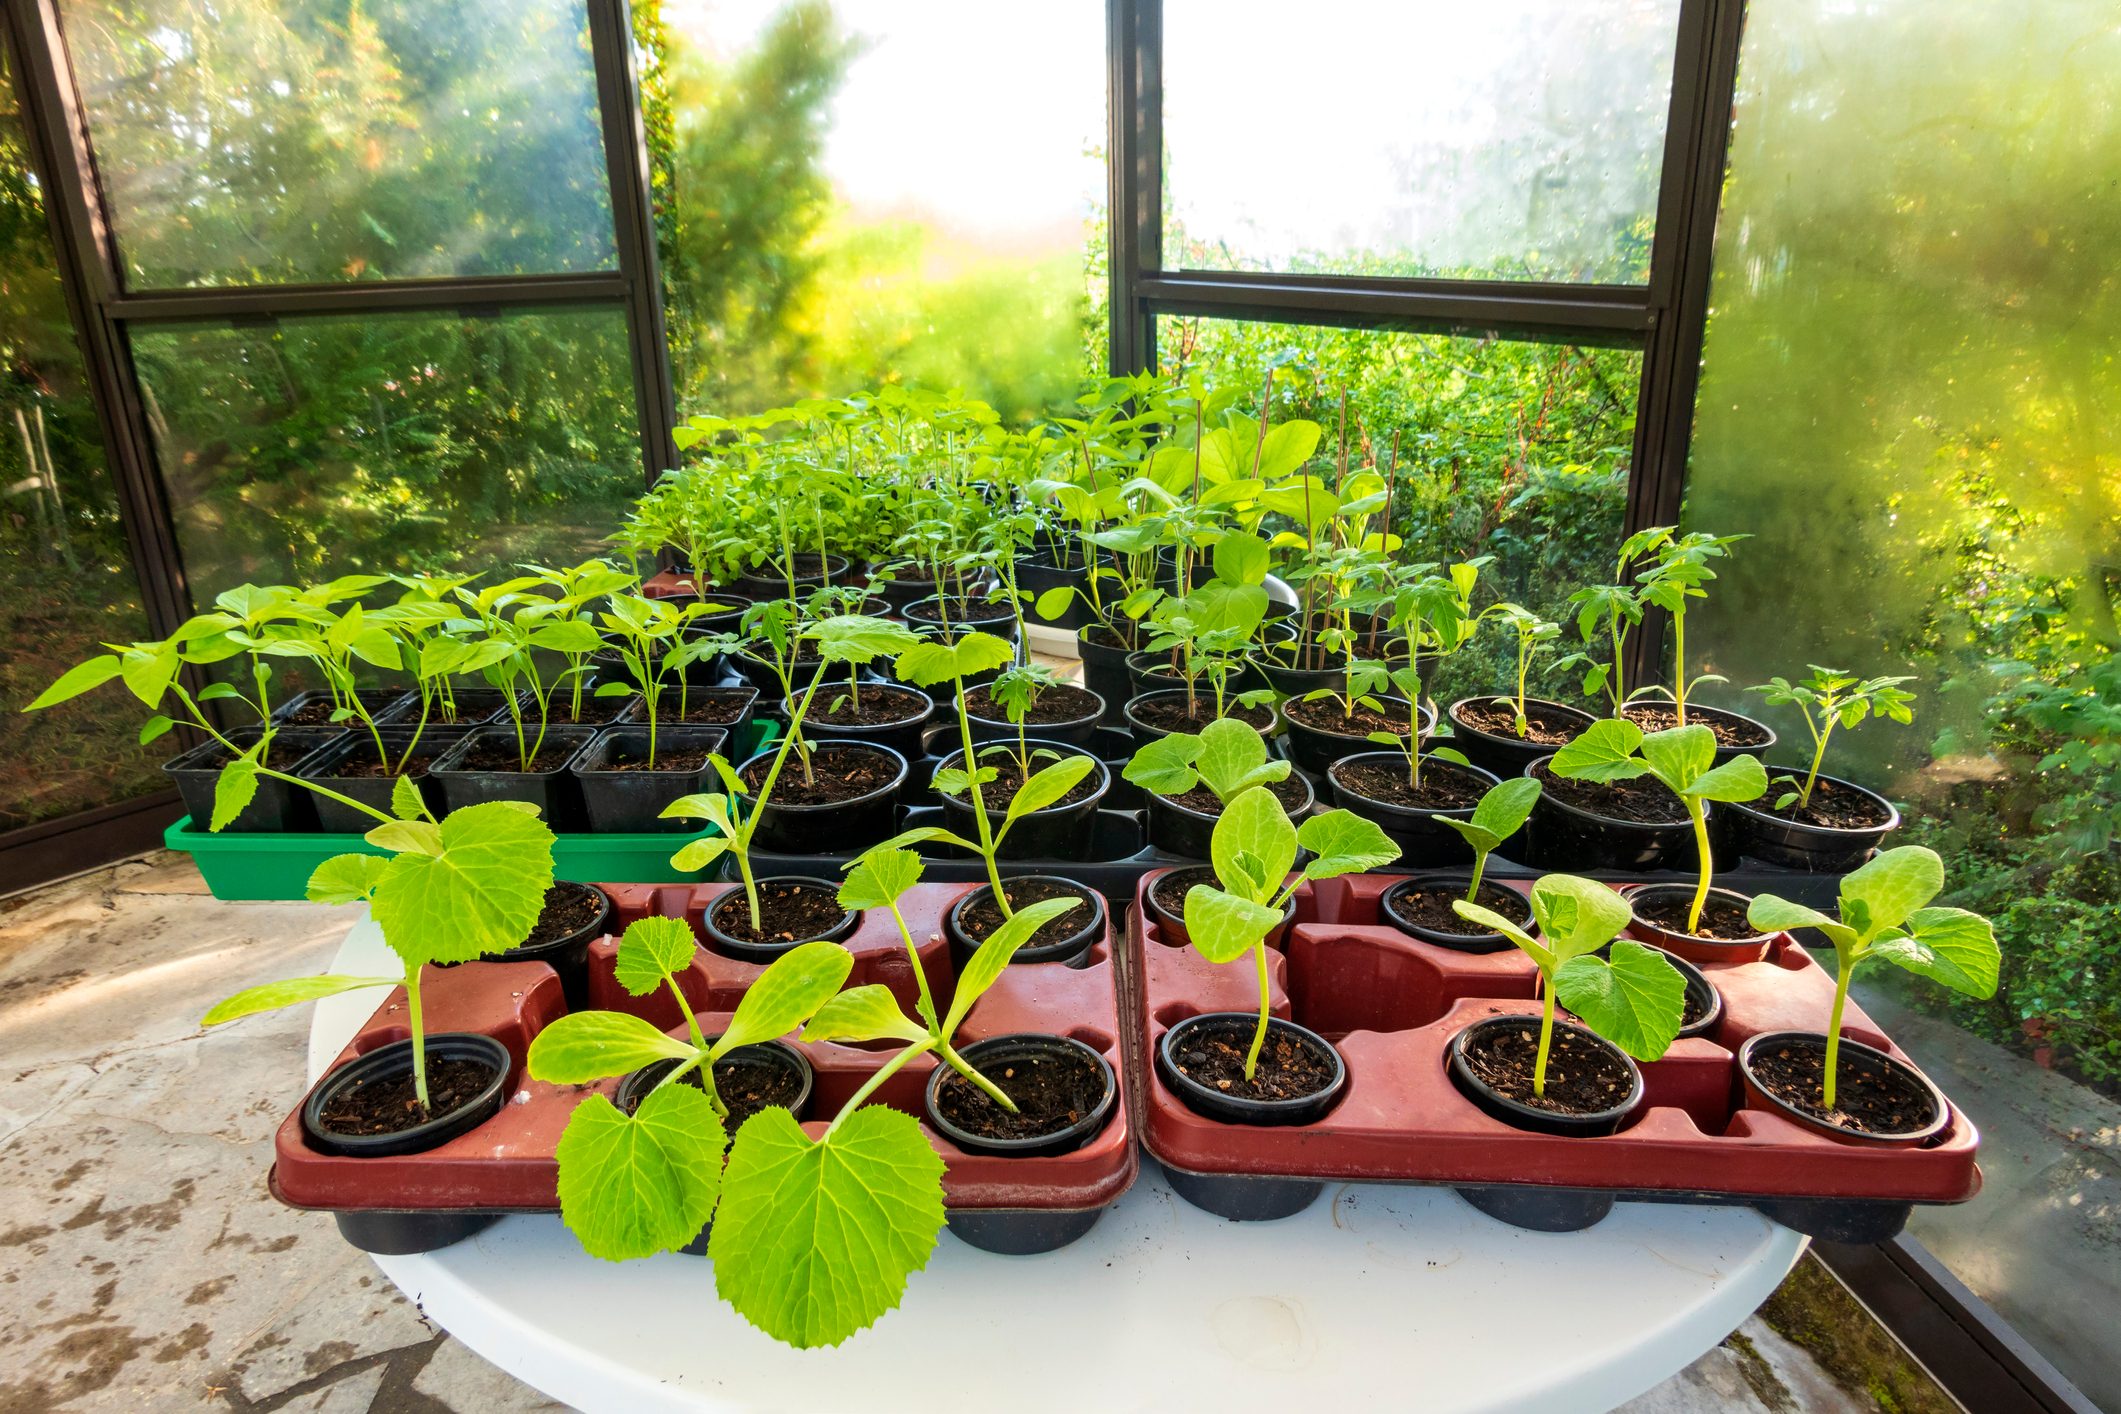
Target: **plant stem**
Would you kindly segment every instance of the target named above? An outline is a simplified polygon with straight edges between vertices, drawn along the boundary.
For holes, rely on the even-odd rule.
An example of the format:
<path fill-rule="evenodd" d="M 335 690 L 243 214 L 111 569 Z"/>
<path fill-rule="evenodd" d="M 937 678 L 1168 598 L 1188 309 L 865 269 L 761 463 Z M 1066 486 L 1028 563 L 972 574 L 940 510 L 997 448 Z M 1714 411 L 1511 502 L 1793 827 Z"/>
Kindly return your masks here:
<path fill-rule="evenodd" d="M 822 670 L 812 680 L 801 701 L 791 715 L 790 731 L 783 739 L 758 790 L 753 810 L 731 845 L 745 887 L 752 926 L 756 931 L 762 927 L 757 889 L 748 858 L 749 841 L 765 808 L 771 792 L 823 676 Z"/>
<path fill-rule="evenodd" d="M 1829 708 L 1823 713 L 1825 725 L 1823 730 L 1814 724 L 1810 710 L 1805 711 L 1806 724 L 1814 739 L 1815 749 L 1809 772 L 1799 796 L 1799 808 L 1808 808 L 1810 796 L 1817 783 L 1827 745 L 1836 721 L 1836 713 Z"/>
<path fill-rule="evenodd" d="M 1542 1024 L 1535 1063 L 1533 1090 L 1535 1097 L 1543 1097 L 1547 1066 L 1555 1017 L 1556 1004 L 1554 978 L 1552 973 L 1544 975 Z"/>
<path fill-rule="evenodd" d="M 1843 1014 L 1847 998 L 1852 965 L 1844 962 L 1838 969 L 1836 988 L 1827 1031 L 1824 1062 L 1823 1105 L 1831 1112 L 1836 1102 L 1836 1083 Z"/>
<path fill-rule="evenodd" d="M 1485 850 L 1475 850 L 1475 860 L 1471 871 L 1468 889 L 1464 900 L 1470 904 L 1477 904 L 1485 867 L 1490 852 Z"/>
<path fill-rule="evenodd" d="M 850 1097 L 827 1127 L 819 1142 L 829 1140 L 834 1132 L 866 1101 L 868 1097 L 908 1062 L 919 1055 L 934 1049 L 936 1042 L 932 1036 L 909 1045 L 881 1067 Z"/>
<path fill-rule="evenodd" d="M 1253 948 L 1260 994 L 1259 1013 L 1254 1036 L 1247 1053 L 1244 1068 L 1244 1078 L 1249 1081 L 1253 1079 L 1269 1024 L 1270 1014 L 1270 979 L 1265 941 L 1263 937 Z"/>
<path fill-rule="evenodd" d="M 940 1040 L 937 1044 L 941 1057 L 966 1079 L 984 1092 L 998 1105 L 1011 1114 L 1019 1113 L 1018 1107 L 1012 1099 L 999 1089 L 996 1085 L 968 1063 L 945 1041 Z"/>
<path fill-rule="evenodd" d="M 1004 892 L 996 858 L 997 845 L 992 833 L 982 789 L 977 779 L 978 767 L 969 725 L 969 712 L 962 676 L 956 678 L 956 701 L 963 764 L 968 778 L 968 794 L 980 842 L 980 848 L 995 901 L 1004 920 L 1014 916 Z"/>
<path fill-rule="evenodd" d="M 931 991 L 910 929 L 894 899 L 888 906 L 907 950 L 909 961 L 917 983 L 922 1019 L 932 1027 L 938 1024 Z"/>
<path fill-rule="evenodd" d="M 429 1109 L 429 1096 L 427 1084 L 423 1008 L 420 986 L 421 964 L 415 962 L 408 966 L 405 983 L 408 1002 L 408 1020 L 412 1042 L 416 1098 L 424 1117 Z"/>
<path fill-rule="evenodd" d="M 1688 810 L 1698 850 L 1699 876 L 1689 909 L 1687 933 L 1696 935 L 1713 873 L 1713 863 L 1705 809 L 1697 797 L 1686 795 L 1681 797 Z"/>
<path fill-rule="evenodd" d="M 1674 645 L 1674 674 L 1673 692 L 1677 726 L 1687 726 L 1686 701 L 1686 663 L 1684 643 L 1684 629 L 1685 615 L 1683 610 L 1672 614 Z"/>

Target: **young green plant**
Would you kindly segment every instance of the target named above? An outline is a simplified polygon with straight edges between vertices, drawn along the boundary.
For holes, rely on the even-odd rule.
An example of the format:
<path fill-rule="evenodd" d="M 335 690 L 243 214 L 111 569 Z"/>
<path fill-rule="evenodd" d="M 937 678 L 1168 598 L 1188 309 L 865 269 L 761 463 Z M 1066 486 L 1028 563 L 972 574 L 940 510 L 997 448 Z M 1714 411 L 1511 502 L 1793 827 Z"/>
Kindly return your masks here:
<path fill-rule="evenodd" d="M 1528 682 L 1534 657 L 1560 637 L 1560 626 L 1516 604 L 1507 603 L 1496 606 L 1494 612 L 1516 637 L 1515 655 L 1514 730 L 1520 740 L 1528 735 L 1530 726 L 1527 712 Z"/>
<path fill-rule="evenodd" d="M 1218 718 L 1197 734 L 1173 733 L 1139 746 L 1122 773 L 1124 780 L 1160 796 L 1181 796 L 1205 783 L 1225 808 L 1247 789 L 1270 786 L 1288 778 L 1293 768 L 1287 760 L 1269 759 L 1266 742 L 1255 728 L 1236 718 Z"/>
<path fill-rule="evenodd" d="M 1709 562 L 1728 555 L 1729 547 L 1745 536 L 1715 536 L 1701 531 L 1683 535 L 1671 534 L 1650 546 L 1651 563 L 1637 575 L 1644 603 L 1665 610 L 1670 617 L 1673 658 L 1670 696 L 1675 708 L 1676 725 L 1687 725 L 1687 695 L 1702 682 L 1726 682 L 1722 675 L 1704 674 L 1690 681 L 1686 675 L 1685 627 L 1690 601 L 1706 598 L 1706 583 L 1717 578 Z"/>
<path fill-rule="evenodd" d="M 1477 902 L 1487 861 L 1492 852 L 1524 826 L 1543 790 L 1542 783 L 1534 778 L 1521 776 L 1502 781 L 1484 793 L 1469 820 L 1461 820 L 1450 815 L 1434 814 L 1430 817 L 1460 834 L 1474 853 L 1474 862 L 1465 896 L 1467 902 Z"/>
<path fill-rule="evenodd" d="M 1915 697 L 1899 685 L 1915 679 L 1906 675 L 1861 680 L 1841 670 L 1813 665 L 1809 677 L 1795 684 L 1779 676 L 1748 690 L 1763 693 L 1768 704 L 1796 706 L 1802 715 L 1814 746 L 1808 771 L 1801 782 L 1794 776 L 1780 776 L 1773 783 L 1792 787 L 1773 802 L 1776 810 L 1808 807 L 1822 768 L 1829 741 L 1837 728 L 1852 729 L 1872 715 L 1905 725 L 1912 722 Z"/>

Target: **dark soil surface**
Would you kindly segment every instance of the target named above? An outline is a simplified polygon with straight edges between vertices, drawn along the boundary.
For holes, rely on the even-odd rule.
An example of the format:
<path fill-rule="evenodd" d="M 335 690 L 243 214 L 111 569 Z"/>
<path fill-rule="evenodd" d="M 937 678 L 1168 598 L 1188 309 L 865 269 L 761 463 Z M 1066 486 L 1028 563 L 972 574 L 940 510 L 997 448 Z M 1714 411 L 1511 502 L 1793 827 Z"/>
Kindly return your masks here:
<path fill-rule="evenodd" d="M 853 800 L 888 787 L 901 770 L 890 758 L 851 744 L 819 743 L 812 752 L 810 778 L 806 780 L 799 760 L 791 759 L 785 763 L 773 786 L 772 803 L 784 805 L 834 804 Z M 770 756 L 746 766 L 740 774 L 749 790 L 755 793 L 771 767 Z"/>
<path fill-rule="evenodd" d="M 612 723 L 637 700 L 637 695 L 597 696 L 585 690 L 581 701 L 579 716 L 572 713 L 573 702 L 571 694 L 563 693 L 557 696 L 553 704 L 553 719 L 579 725 L 604 725 Z"/>
<path fill-rule="evenodd" d="M 1517 736 L 1515 700 L 1508 698 L 1471 699 L 1453 712 L 1454 720 L 1471 729 L 1498 737 L 1557 748 L 1573 740 L 1583 730 L 1583 721 L 1528 699 L 1526 706 L 1527 730 L 1523 737 Z"/>
<path fill-rule="evenodd" d="M 1188 892 L 1197 885 L 1219 886 L 1213 867 L 1197 866 L 1174 870 L 1163 875 L 1151 889 L 1151 899 L 1171 917 L 1183 920 L 1185 899 Z"/>
<path fill-rule="evenodd" d="M 1462 889 L 1434 887 L 1413 887 L 1391 894 L 1383 900 L 1389 912 L 1403 923 L 1430 931 L 1470 937 L 1487 935 L 1488 930 L 1459 916 L 1450 905 L 1464 897 Z M 1478 904 L 1529 930 L 1532 919 L 1529 904 L 1523 896 L 1492 881 L 1484 880 L 1477 899 Z"/>
<path fill-rule="evenodd" d="M 741 942 L 764 945 L 791 944 L 821 937 L 838 925 L 845 913 L 831 888 L 818 884 L 762 883 L 759 887 L 761 928 L 752 928 L 746 895 L 741 887 L 733 888 L 717 900 L 709 916 L 712 928 Z"/>
<path fill-rule="evenodd" d="M 458 772 L 481 772 L 547 774 L 557 772 L 580 748 L 580 739 L 562 745 L 548 738 L 526 767 L 511 735 L 479 742 L 449 769 Z M 534 729 L 526 727 L 524 741 L 526 747 L 537 738 Z"/>
<path fill-rule="evenodd" d="M 1014 612 L 1007 603 L 969 602 L 953 598 L 943 606 L 917 601 L 904 612 L 909 621 L 939 625 L 942 621 L 942 609 L 946 608 L 951 624 L 966 623 L 982 624 L 1014 619 Z"/>
<path fill-rule="evenodd" d="M 653 763 L 649 761 L 645 739 L 637 745 L 630 742 L 614 744 L 606 751 L 602 763 L 595 769 L 610 772 L 693 772 L 704 768 L 711 752 L 705 748 L 695 747 L 677 748 L 659 740 Z"/>
<path fill-rule="evenodd" d="M 1046 688 L 1031 702 L 1024 715 L 1024 723 L 1029 726 L 1076 723 L 1101 711 L 1101 703 L 1095 694 L 1081 688 L 1063 684 Z M 968 689 L 966 696 L 967 709 L 971 716 L 999 723 L 1008 721 L 1006 710 L 993 702 L 988 685 Z"/>
<path fill-rule="evenodd" d="M 1366 798 L 1402 808 L 1435 811 L 1470 810 L 1477 805 L 1485 791 L 1480 782 L 1450 768 L 1452 763 L 1433 761 L 1424 764 L 1419 790 L 1409 787 L 1407 768 L 1399 762 L 1381 763 L 1343 760 L 1331 766 L 1329 777 Z"/>
<path fill-rule="evenodd" d="M 1533 1095 L 1533 1084 L 1540 1027 L 1538 1017 L 1528 1017 L 1522 1026 L 1496 1026 L 1484 1032 L 1465 1051 L 1466 1060 L 1476 1077 L 1503 1095 L 1529 1107 L 1561 1115 L 1582 1116 L 1607 1111 L 1624 1102 L 1632 1089 L 1633 1078 L 1619 1054 L 1557 1025 L 1548 1057 L 1544 1095 Z"/>
<path fill-rule="evenodd" d="M 1202 784 L 1180 795 L 1163 797 L 1168 801 L 1204 815 L 1219 817 L 1224 807 L 1211 788 Z M 1281 802 L 1285 810 L 1293 814 L 1304 806 L 1309 797 L 1305 783 L 1292 772 L 1290 776 L 1268 785 L 1267 789 Z"/>
<path fill-rule="evenodd" d="M 790 558 L 786 567 L 797 580 L 821 578 L 825 571 L 827 561 L 817 553 L 797 553 Z M 785 577 L 780 563 L 769 559 L 758 564 L 744 569 L 741 574 L 754 579 L 767 580 L 779 580 Z"/>
<path fill-rule="evenodd" d="M 1686 928 L 1691 899 L 1690 891 L 1685 893 L 1658 894 L 1632 900 L 1633 906 L 1638 917 L 1671 933 L 1723 941 L 1743 941 L 1760 937 L 1762 933 L 1747 922 L 1745 905 L 1712 893 L 1706 899 L 1698 928 Z"/>
<path fill-rule="evenodd" d="M 1886 825 L 1891 818 L 1890 810 L 1870 796 L 1823 779 L 1815 783 L 1809 802 L 1803 805 L 1794 802 L 1786 809 L 1775 809 L 1774 802 L 1795 789 L 1778 779 L 1762 799 L 1747 803 L 1747 808 L 1787 821 L 1820 828 L 1843 829 L 1874 829 Z"/>
<path fill-rule="evenodd" d="M 1924 1128 L 1936 1117 L 1929 1094 L 1911 1076 L 1846 1047 L 1840 1052 L 1835 1107 L 1829 1111 L 1822 1102 L 1825 1069 L 1824 1042 L 1793 1042 L 1770 1050 L 1763 1046 L 1752 1053 L 1752 1075 L 1763 1090 L 1799 1110 L 1836 1127 L 1873 1135 L 1905 1134 Z"/>
<path fill-rule="evenodd" d="M 1717 711 L 1694 709 L 1689 712 L 1688 725 L 1707 725 L 1714 733 L 1720 747 L 1755 747 L 1765 745 L 1770 739 L 1770 733 L 1758 723 Z M 1676 709 L 1668 704 L 1638 704 L 1626 708 L 1624 714 L 1648 734 L 1676 727 L 1679 723 Z"/>
<path fill-rule="evenodd" d="M 278 726 L 321 726 L 336 725 L 331 718 L 339 705 L 327 696 L 306 702 L 302 707 L 280 719 Z M 369 711 L 374 712 L 396 700 L 400 694 L 395 691 L 363 691 L 359 695 L 363 704 Z"/>
<path fill-rule="evenodd" d="M 820 688 L 806 717 L 806 725 L 845 727 L 865 726 L 880 727 L 906 722 L 919 717 L 933 706 L 927 699 L 908 690 L 881 684 L 865 683 L 860 686 L 860 710 L 856 710 L 852 691 L 846 683 L 834 683 Z"/>
<path fill-rule="evenodd" d="M 401 754 L 403 749 L 393 744 L 388 748 L 391 752 L 391 767 L 376 757 L 373 743 L 366 743 L 328 769 L 308 773 L 319 778 L 334 779 L 366 779 L 394 775 L 419 776 L 454 743 L 450 742 L 430 747 L 424 743 L 414 748 L 409 756 Z"/>
<path fill-rule="evenodd" d="M 1058 882 L 1004 879 L 1004 890 L 1012 910 L 1020 911 L 1025 907 L 1050 899 L 1070 896 L 1084 899 L 1083 903 L 1043 925 L 1024 946 L 1028 948 L 1057 944 L 1076 933 L 1090 921 L 1094 907 L 1087 899 L 1088 891 L 1078 886 L 1071 888 Z M 958 926 L 975 944 L 983 942 L 1005 922 L 993 899 L 991 885 L 981 888 L 957 915 Z"/>
<path fill-rule="evenodd" d="M 1161 697 L 1146 701 L 1136 701 L 1129 709 L 1136 720 L 1153 729 L 1168 732 L 1194 733 L 1216 719 L 1213 693 L 1203 689 L 1195 698 L 1190 713 L 1184 696 Z M 1242 707 L 1232 703 L 1223 714 L 1265 732 L 1275 724 L 1272 710 L 1265 706 Z"/>
<path fill-rule="evenodd" d="M 320 1112 L 321 1125 L 332 1134 L 370 1136 L 399 1133 L 453 1112 L 473 1099 L 495 1079 L 495 1069 L 484 1061 L 468 1058 L 439 1058 L 429 1055 L 427 1064 L 428 1108 L 419 1105 L 413 1072 L 361 1082 L 337 1094 Z"/>
<path fill-rule="evenodd" d="M 716 1092 L 727 1110 L 726 1130 L 732 1137 L 745 1121 L 768 1108 L 788 1108 L 801 1092 L 801 1076 L 793 1069 L 770 1062 L 731 1055 L 713 1065 Z M 675 1083 L 702 1089 L 700 1073 L 696 1067 Z M 679 1063 L 668 1060 L 649 1069 L 656 1080 Z M 633 1113 L 652 1088 L 645 1086 L 626 1112 Z"/>
<path fill-rule="evenodd" d="M 1286 1030 L 1269 1029 L 1252 1079 L 1244 1078 L 1244 1062 L 1256 1030 L 1254 1021 L 1219 1022 L 1190 1031 L 1186 1048 L 1174 1054 L 1178 1071 L 1194 1081 L 1237 1098 L 1265 1101 L 1297 1100 L 1321 1092 L 1332 1082 L 1334 1069 L 1329 1061 Z"/>
<path fill-rule="evenodd" d="M 1668 788 L 1648 775 L 1625 781 L 1601 783 L 1555 777 L 1544 761 L 1533 769 L 1548 796 L 1594 815 L 1632 823 L 1655 824 L 1685 824 L 1688 818 L 1684 806 Z"/>
<path fill-rule="evenodd" d="M 530 947 L 557 942 L 594 925 L 603 912 L 604 902 L 602 895 L 587 885 L 562 881 L 549 886 L 539 919 L 519 947 Z"/>
<path fill-rule="evenodd" d="M 729 726 L 741 716 L 747 704 L 743 697 L 725 697 L 703 698 L 697 695 L 690 696 L 680 712 L 676 693 L 668 693 L 658 707 L 657 721 L 682 722 L 688 724 Z"/>
<path fill-rule="evenodd" d="M 980 787 L 984 802 L 997 821 L 1026 778 L 1011 753 L 997 751 L 991 755 L 982 755 L 979 759 L 980 766 L 994 768 L 998 773 L 996 778 Z M 1045 810 L 1057 810 L 1089 800 L 1096 794 L 1101 783 L 1101 773 L 1094 768 L 1065 795 Z M 1055 763 L 1050 757 L 1035 757 L 1032 763 L 1033 773 Z"/>
<path fill-rule="evenodd" d="M 1700 991 L 1690 984 L 1684 996 L 1681 1023 L 1682 1029 L 1694 1026 L 1707 1016 L 1713 1003 L 1710 994 Z"/>
<path fill-rule="evenodd" d="M 1015 1115 L 1004 1110 L 983 1091 L 953 1070 L 946 1074 L 937 1091 L 936 1106 L 942 1117 L 967 1132 L 992 1140 L 1031 1139 L 1062 1132 L 1093 1111 L 1104 1092 L 1104 1072 L 1087 1057 L 1071 1051 L 1060 1053 L 1034 1053 L 1009 1060 L 976 1062 L 974 1067 L 1019 1107 Z"/>
<path fill-rule="evenodd" d="M 1405 717 L 1357 705 L 1352 714 L 1342 712 L 1340 702 L 1332 698 L 1321 698 L 1314 701 L 1293 699 L 1283 705 L 1284 714 L 1297 723 L 1314 731 L 1366 740 L 1372 732 L 1385 732 L 1403 738 L 1410 734 L 1410 726 Z"/>
<path fill-rule="evenodd" d="M 1113 630 L 1100 624 L 1093 624 L 1079 631 L 1080 638 L 1096 646 L 1109 649 L 1131 651 L 1130 645 L 1119 637 Z"/>

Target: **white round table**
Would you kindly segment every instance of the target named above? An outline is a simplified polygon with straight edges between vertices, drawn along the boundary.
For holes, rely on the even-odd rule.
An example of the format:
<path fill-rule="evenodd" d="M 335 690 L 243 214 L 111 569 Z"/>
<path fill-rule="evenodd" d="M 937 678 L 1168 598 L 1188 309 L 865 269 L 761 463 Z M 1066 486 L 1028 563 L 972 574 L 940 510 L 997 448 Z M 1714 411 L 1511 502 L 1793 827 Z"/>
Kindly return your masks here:
<path fill-rule="evenodd" d="M 1223 1411 L 1272 1408 L 1593 1411 L 1608 1409 L 1658 1384 L 1716 1345 L 1770 1294 L 1803 1251 L 1804 1239 L 1747 1209 L 1625 1203 L 1590 1231 L 1561 1235 L 1527 1233 L 1484 1217 L 1447 1189 L 1351 1184 L 1332 1188 L 1305 1213 L 1273 1223 L 1233 1224 L 1186 1205 L 1146 1162 L 1140 1180 L 1081 1241 L 1050 1255 L 1002 1258 L 943 1235 L 897 1311 L 833 1350 L 794 1351 L 753 1330 L 716 1297 L 707 1260 L 674 1253 L 622 1265 L 589 1258 L 555 1216 L 509 1216 L 473 1238 L 432 1254 L 374 1258 L 380 1270 L 432 1319 L 483 1357 L 549 1396 L 585 1411 L 802 1410 Z M 313 1080 L 383 1000 L 375 988 L 318 1003 L 309 1041 Z M 375 974 L 395 967 L 373 924 L 364 920 L 347 936 L 334 970 Z"/>

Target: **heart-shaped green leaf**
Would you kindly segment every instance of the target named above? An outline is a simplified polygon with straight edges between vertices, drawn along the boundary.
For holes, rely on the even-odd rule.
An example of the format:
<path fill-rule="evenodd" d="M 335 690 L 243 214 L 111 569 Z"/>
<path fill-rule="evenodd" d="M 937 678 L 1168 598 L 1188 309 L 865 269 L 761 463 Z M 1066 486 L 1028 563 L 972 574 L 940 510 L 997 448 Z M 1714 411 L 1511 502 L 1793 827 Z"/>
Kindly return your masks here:
<path fill-rule="evenodd" d="M 1609 959 L 1583 954 L 1563 963 L 1553 975 L 1556 999 L 1592 1030 L 1635 1058 L 1647 1061 L 1661 1058 L 1676 1037 L 1683 1021 L 1685 980 L 1659 951 L 1625 939 L 1614 942 Z"/>
<path fill-rule="evenodd" d="M 631 1260 L 680 1247 L 693 1239 L 714 1215 L 722 1184 L 722 1155 L 728 1139 L 704 1091 L 690 1085 L 673 1083 L 650 1092 L 630 1118 L 603 1096 L 593 1093 L 577 1105 L 554 1151 L 558 1164 L 557 1190 L 563 1219 L 590 1255 L 613 1261 Z"/>
<path fill-rule="evenodd" d="M 1696 778 L 1689 793 L 1700 799 L 1719 802 L 1743 802 L 1756 800 L 1766 793 L 1769 783 L 1765 769 L 1755 757 L 1739 755 L 1706 771 Z"/>
<path fill-rule="evenodd" d="M 1207 960 L 1218 965 L 1234 961 L 1254 948 L 1282 919 L 1282 911 L 1206 885 L 1196 885 L 1187 892 L 1184 914 L 1189 943 Z"/>
<path fill-rule="evenodd" d="M 210 832 L 218 833 L 232 823 L 254 799 L 258 786 L 257 753 L 264 744 L 263 740 L 224 766 L 216 779 L 213 808 L 209 826 Z"/>
<path fill-rule="evenodd" d="M 518 945 L 536 923 L 553 880 L 553 834 L 539 819 L 502 803 L 488 802 L 455 810 L 439 825 L 442 847 L 440 854 L 397 854 L 375 893 L 372 912 L 388 943 L 411 967 L 424 962 L 466 961 Z"/>
<path fill-rule="evenodd" d="M 383 856 L 368 854 L 345 854 L 327 858 L 314 870 L 307 884 L 306 896 L 309 901 L 328 904 L 345 904 L 368 900 L 389 870 L 389 860 Z"/>
<path fill-rule="evenodd" d="M 1879 940 L 1867 953 L 1967 995 L 1982 999 L 1993 996 L 1999 981 L 2000 955 L 1991 921 L 1961 908 L 1932 907 L 1917 910 L 1908 921 L 1909 934 Z"/>
<path fill-rule="evenodd" d="M 1211 861 L 1224 888 L 1247 895 L 1255 902 L 1268 902 L 1266 895 L 1278 888 L 1293 865 L 1298 846 L 1296 833 L 1279 801 L 1267 789 L 1254 787 L 1243 792 L 1226 805 L 1211 834 Z"/>
<path fill-rule="evenodd" d="M 1181 795 L 1190 790 L 1202 779 L 1194 764 L 1201 747 L 1201 738 L 1187 733 L 1172 733 L 1143 744 L 1134 754 L 1122 771 L 1123 779 L 1151 793 L 1167 796 Z"/>
<path fill-rule="evenodd" d="M 689 967 L 697 949 L 697 940 L 689 924 L 684 919 L 652 915 L 635 921 L 627 927 L 620 939 L 614 965 L 615 980 L 632 996 L 645 996 L 664 984 L 665 980 L 680 975 Z"/>
<path fill-rule="evenodd" d="M 393 783 L 391 797 L 391 812 L 402 820 L 415 820 L 428 818 L 429 811 L 418 786 L 410 777 L 401 775 Z"/>
<path fill-rule="evenodd" d="M 1530 903 L 1544 943 L 1560 962 L 1597 950 L 1616 937 L 1633 916 L 1627 902 L 1606 884 L 1574 876 L 1554 874 L 1541 877 L 1533 886 Z"/>
<path fill-rule="evenodd" d="M 1596 722 L 1555 754 L 1548 766 L 1555 776 L 1599 782 L 1609 782 L 1639 777 L 1651 768 L 1634 754 L 1644 739 L 1641 729 L 1631 721 L 1621 718 L 1606 718 Z"/>
<path fill-rule="evenodd" d="M 837 893 L 842 907 L 851 911 L 891 906 L 923 877 L 924 865 L 919 856 L 910 849 L 888 845 L 871 849 L 847 865 L 848 876 Z"/>
<path fill-rule="evenodd" d="M 1935 851 L 1919 846 L 1904 846 L 1881 852 L 1841 880 L 1841 918 L 1866 939 L 1875 937 L 1889 928 L 1900 926 L 1941 891 L 1945 877 L 1941 858 Z"/>
<path fill-rule="evenodd" d="M 1641 737 L 1637 750 L 1651 772 L 1677 795 L 1694 793 L 1695 784 L 1713 766 L 1716 743 L 1714 732 L 1705 725 L 1692 724 L 1660 731 Z"/>
<path fill-rule="evenodd" d="M 1335 809 L 1306 819 L 1296 831 L 1296 842 L 1315 856 L 1303 866 L 1303 877 L 1316 881 L 1386 866 L 1399 858 L 1402 851 L 1376 823 L 1344 809 Z"/>

